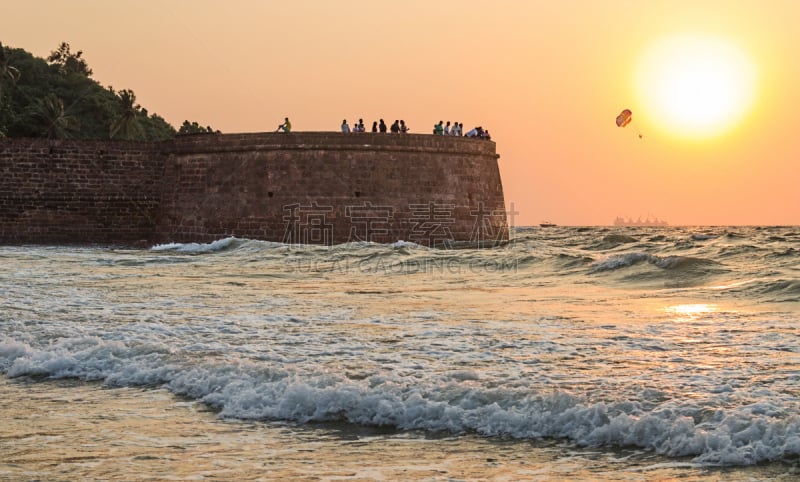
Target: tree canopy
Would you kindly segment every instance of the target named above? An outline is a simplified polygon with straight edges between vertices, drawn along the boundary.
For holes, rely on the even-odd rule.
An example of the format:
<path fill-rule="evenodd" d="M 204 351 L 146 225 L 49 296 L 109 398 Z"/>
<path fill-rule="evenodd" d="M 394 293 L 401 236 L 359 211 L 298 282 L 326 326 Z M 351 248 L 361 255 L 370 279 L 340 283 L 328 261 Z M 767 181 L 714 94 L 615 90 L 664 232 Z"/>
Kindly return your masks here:
<path fill-rule="evenodd" d="M 46 59 L 38 58 L 22 49 L 5 47 L 0 43 L 0 137 L 38 137 L 92 139 L 119 139 L 141 141 L 153 141 L 173 138 L 179 132 L 164 119 L 156 114 L 151 114 L 137 103 L 133 90 L 125 89 L 116 92 L 113 87 L 105 87 L 91 78 L 92 72 L 80 50 L 73 53 L 68 43 L 64 42 Z M 208 126 L 207 131 L 214 131 Z M 189 125 L 200 125 L 195 122 Z"/>

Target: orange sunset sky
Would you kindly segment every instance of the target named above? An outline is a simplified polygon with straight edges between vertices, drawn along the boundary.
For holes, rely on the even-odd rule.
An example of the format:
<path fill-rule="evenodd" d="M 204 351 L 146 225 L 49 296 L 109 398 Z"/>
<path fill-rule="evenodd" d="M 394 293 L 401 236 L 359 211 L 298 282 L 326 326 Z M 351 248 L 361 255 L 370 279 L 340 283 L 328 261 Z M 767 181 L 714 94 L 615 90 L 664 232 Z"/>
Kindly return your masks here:
<path fill-rule="evenodd" d="M 800 0 L 610 0 L 386 1 L 104 0 L 46 1 L 28 0 L 0 5 L 0 42 L 44 58 L 64 40 L 85 58 L 100 84 L 135 91 L 139 104 L 178 127 L 186 118 L 228 133 L 271 131 L 288 115 L 296 130 L 338 130 L 341 120 L 405 119 L 414 133 L 429 133 L 438 120 L 462 121 L 466 129 L 482 124 L 497 143 L 506 200 L 519 213 L 514 224 L 531 225 L 546 219 L 562 225 L 605 225 L 617 217 L 660 217 L 675 225 L 800 224 L 800 33 Z M 615 117 L 626 107 L 633 112 L 633 122 L 622 129 L 615 126 Z"/>

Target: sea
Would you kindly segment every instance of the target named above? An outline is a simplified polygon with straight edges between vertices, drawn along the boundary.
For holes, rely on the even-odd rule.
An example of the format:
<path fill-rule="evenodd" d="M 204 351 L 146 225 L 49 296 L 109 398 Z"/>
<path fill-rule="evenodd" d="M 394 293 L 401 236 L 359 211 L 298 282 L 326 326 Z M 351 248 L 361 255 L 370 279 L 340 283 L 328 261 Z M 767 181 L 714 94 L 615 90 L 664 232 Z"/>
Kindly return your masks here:
<path fill-rule="evenodd" d="M 434 249 L 401 240 L 391 244 L 353 243 L 330 246 L 291 245 L 229 237 L 205 244 L 163 244 L 140 250 L 103 246 L 3 246 L 0 255 L 0 480 L 286 480 L 311 481 L 423 480 L 718 481 L 800 480 L 800 227 L 531 227 L 514 229 L 510 243 L 485 249 Z"/>

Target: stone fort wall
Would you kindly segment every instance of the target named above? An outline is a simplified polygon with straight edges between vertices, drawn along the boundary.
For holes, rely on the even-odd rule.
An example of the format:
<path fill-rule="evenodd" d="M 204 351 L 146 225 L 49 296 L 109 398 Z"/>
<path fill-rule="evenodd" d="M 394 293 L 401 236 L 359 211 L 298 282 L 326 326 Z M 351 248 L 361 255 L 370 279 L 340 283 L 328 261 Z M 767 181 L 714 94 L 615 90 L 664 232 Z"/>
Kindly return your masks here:
<path fill-rule="evenodd" d="M 129 244 L 144 243 L 152 237 L 158 215 L 164 168 L 163 157 L 155 144 L 114 142 L 32 139 L 0 139 L 0 244 Z"/>
<path fill-rule="evenodd" d="M 289 243 L 332 244 L 353 241 L 390 242 L 405 240 L 431 246 L 465 243 L 491 244 L 508 239 L 508 227 L 494 141 L 424 135 L 395 135 L 364 133 L 304 132 L 294 133 L 211 134 L 185 136 L 159 143 L 25 139 L 0 139 L 0 244 L 77 244 L 148 245 L 171 242 L 206 242 L 230 236 Z"/>

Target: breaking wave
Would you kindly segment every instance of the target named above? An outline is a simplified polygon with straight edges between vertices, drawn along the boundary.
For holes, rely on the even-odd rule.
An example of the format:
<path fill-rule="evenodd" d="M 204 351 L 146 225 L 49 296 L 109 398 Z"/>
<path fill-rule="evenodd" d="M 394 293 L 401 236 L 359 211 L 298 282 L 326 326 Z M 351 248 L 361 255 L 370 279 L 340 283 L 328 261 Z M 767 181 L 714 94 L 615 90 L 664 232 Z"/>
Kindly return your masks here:
<path fill-rule="evenodd" d="M 463 370 L 435 375 L 384 373 L 358 380 L 331 373 L 311 373 L 249 361 L 189 364 L 173 349 L 164 345 L 133 345 L 91 337 L 67 339 L 40 350 L 6 337 L 0 343 L 0 365 L 9 377 L 73 378 L 100 381 L 112 386 L 161 385 L 176 394 L 197 399 L 218 410 L 221 416 L 240 419 L 316 422 L 341 421 L 356 424 L 392 427 L 398 429 L 457 433 L 473 432 L 486 436 L 524 439 L 565 438 L 580 446 L 634 446 L 672 457 L 692 456 L 695 462 L 712 465 L 750 465 L 767 461 L 786 460 L 800 456 L 800 417 L 770 398 L 743 406 L 725 406 L 730 389 L 717 392 L 719 408 L 710 410 L 689 400 L 672 400 L 652 388 L 640 393 L 639 400 L 606 401 L 592 400 L 558 390 L 539 394 L 526 388 L 489 388 L 474 384 L 480 374 Z"/>

